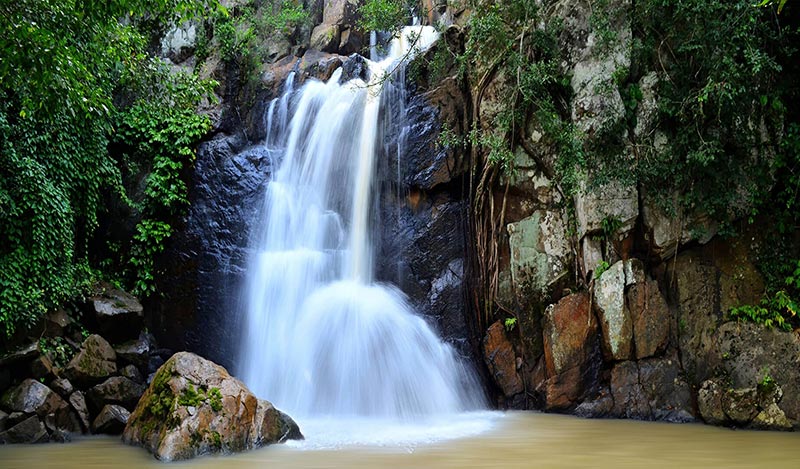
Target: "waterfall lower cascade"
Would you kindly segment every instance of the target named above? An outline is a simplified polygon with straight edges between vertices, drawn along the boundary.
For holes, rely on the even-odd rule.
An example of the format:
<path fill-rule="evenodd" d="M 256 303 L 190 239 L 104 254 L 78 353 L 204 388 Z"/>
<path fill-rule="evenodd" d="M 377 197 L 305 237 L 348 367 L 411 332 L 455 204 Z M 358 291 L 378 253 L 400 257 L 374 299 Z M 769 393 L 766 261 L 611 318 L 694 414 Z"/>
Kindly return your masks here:
<path fill-rule="evenodd" d="M 441 341 L 424 320 L 413 313 L 402 292 L 393 286 L 373 283 L 373 246 L 370 234 L 377 194 L 373 182 L 381 105 L 381 99 L 396 99 L 397 93 L 381 93 L 383 81 L 403 59 L 428 46 L 438 37 L 431 27 L 407 27 L 392 41 L 387 58 L 369 63 L 369 82 L 356 79 L 340 84 L 342 69 L 336 71 L 326 84 L 312 79 L 296 90 L 290 76 L 283 96 L 269 103 L 266 147 L 279 167 L 267 187 L 262 218 L 254 236 L 256 247 L 250 262 L 238 373 L 254 392 L 294 416 L 345 416 L 407 419 L 477 409 L 483 406 L 482 392 L 473 376 L 449 346 Z"/>

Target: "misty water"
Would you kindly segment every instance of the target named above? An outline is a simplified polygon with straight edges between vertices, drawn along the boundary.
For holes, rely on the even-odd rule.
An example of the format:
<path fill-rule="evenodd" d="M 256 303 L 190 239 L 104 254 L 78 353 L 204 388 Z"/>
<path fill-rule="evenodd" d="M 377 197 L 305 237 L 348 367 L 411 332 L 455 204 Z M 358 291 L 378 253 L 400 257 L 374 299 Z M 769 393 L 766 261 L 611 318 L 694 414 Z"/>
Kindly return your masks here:
<path fill-rule="evenodd" d="M 696 424 L 649 423 L 626 420 L 589 420 L 568 416 L 517 412 L 505 413 L 495 412 L 488 415 L 462 416 L 461 422 L 452 422 L 451 429 L 456 430 L 476 422 L 490 426 L 478 435 L 447 439 L 424 440 L 426 425 L 412 426 L 392 430 L 362 427 L 362 434 L 374 431 L 384 439 L 378 444 L 361 444 L 353 440 L 330 445 L 323 430 L 305 441 L 273 446 L 229 456 L 210 456 L 164 466 L 143 449 L 126 446 L 117 437 L 90 437 L 70 444 L 0 446 L 0 468 L 121 468 L 253 468 L 276 467 L 315 468 L 406 467 L 481 468 L 553 468 L 576 467 L 611 468 L 798 468 L 800 464 L 797 448 L 800 438 L 797 434 L 733 430 Z"/>

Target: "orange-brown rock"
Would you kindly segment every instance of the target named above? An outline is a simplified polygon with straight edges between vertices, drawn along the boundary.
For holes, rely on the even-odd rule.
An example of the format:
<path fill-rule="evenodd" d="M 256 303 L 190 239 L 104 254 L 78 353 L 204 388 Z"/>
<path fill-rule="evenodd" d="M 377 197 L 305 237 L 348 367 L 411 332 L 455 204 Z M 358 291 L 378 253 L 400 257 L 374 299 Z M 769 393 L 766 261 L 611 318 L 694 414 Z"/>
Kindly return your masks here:
<path fill-rule="evenodd" d="M 651 280 L 646 282 L 632 285 L 626 293 L 627 306 L 629 310 L 633 325 L 633 334 L 635 342 L 635 350 L 636 358 L 640 359 L 653 356 L 664 351 L 668 343 L 670 328 L 672 317 L 666 302 L 659 290 L 657 282 Z"/>
<path fill-rule="evenodd" d="M 523 383 L 516 369 L 516 357 L 511 343 L 506 335 L 503 323 L 501 321 L 497 321 L 489 328 L 483 341 L 484 357 L 487 365 L 496 383 L 501 389 L 505 396 L 510 397 L 522 392 L 524 389 Z"/>
<path fill-rule="evenodd" d="M 547 408 L 552 410 L 568 408 L 579 400 L 587 388 L 591 366 L 592 351 L 597 347 L 597 323 L 592 312 L 588 293 L 582 292 L 564 297 L 557 303 L 548 307 L 544 314 L 543 326 L 544 354 L 547 376 L 545 391 Z"/>

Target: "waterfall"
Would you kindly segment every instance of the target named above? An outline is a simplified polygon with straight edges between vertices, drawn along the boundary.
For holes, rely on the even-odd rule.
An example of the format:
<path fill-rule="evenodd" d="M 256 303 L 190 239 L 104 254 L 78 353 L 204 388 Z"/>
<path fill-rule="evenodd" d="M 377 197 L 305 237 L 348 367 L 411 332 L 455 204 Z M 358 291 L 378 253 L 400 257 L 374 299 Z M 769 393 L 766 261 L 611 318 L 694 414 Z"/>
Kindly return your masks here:
<path fill-rule="evenodd" d="M 478 383 L 450 346 L 441 341 L 427 323 L 413 312 L 402 292 L 394 286 L 374 283 L 373 236 L 377 200 L 374 180 L 382 99 L 402 99 L 404 93 L 381 93 L 383 80 L 416 48 L 427 48 L 437 37 L 431 27 L 408 27 L 392 40 L 386 59 L 369 63 L 369 82 L 356 79 L 341 83 L 341 68 L 325 83 L 310 79 L 297 90 L 291 77 L 286 82 L 284 95 L 270 103 L 265 119 L 269 131 L 265 143 L 278 168 L 267 187 L 248 271 L 238 373 L 254 392 L 294 416 L 366 416 L 408 418 L 477 409 L 484 404 Z"/>

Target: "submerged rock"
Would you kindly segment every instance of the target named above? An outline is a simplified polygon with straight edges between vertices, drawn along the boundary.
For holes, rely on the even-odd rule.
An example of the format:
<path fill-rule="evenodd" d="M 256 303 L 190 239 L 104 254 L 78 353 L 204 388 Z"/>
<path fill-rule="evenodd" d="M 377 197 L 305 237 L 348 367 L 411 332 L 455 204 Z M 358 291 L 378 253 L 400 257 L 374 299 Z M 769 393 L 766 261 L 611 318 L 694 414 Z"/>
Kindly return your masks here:
<path fill-rule="evenodd" d="M 229 375 L 223 367 L 189 352 L 180 352 L 171 357 L 159 370 L 129 419 L 123 434 L 123 441 L 129 444 L 141 446 L 152 452 L 157 459 L 167 461 L 187 459 L 210 453 L 227 453 L 247 450 L 287 440 L 303 438 L 297 425 L 290 417 L 274 408 L 269 402 L 257 398 L 238 380 Z"/>

